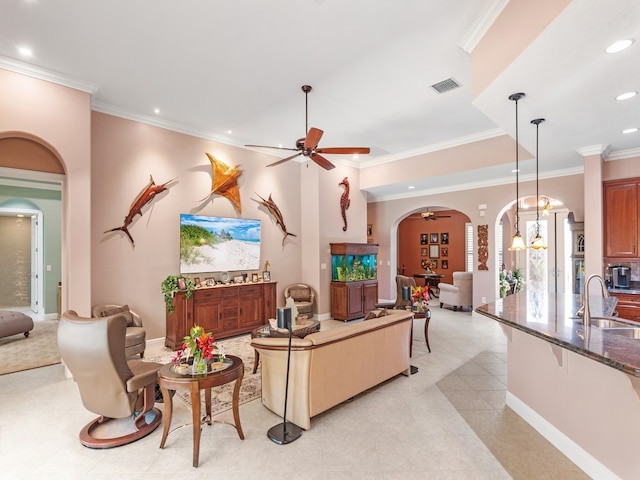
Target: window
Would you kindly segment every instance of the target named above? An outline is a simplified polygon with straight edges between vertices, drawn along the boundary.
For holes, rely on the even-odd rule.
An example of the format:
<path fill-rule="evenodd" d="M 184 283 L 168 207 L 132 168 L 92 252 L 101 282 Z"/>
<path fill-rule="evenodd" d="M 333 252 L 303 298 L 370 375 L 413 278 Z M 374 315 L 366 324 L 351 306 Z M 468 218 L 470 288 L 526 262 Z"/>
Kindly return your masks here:
<path fill-rule="evenodd" d="M 474 239 L 473 225 L 470 223 L 465 223 L 466 233 L 466 244 L 465 248 L 466 254 L 466 272 L 474 272 L 473 263 Z"/>
<path fill-rule="evenodd" d="M 498 267 L 501 272 L 504 267 L 504 256 L 503 247 L 504 243 L 503 238 L 503 226 L 502 222 L 500 222 L 496 233 L 497 237 L 497 251 Z"/>

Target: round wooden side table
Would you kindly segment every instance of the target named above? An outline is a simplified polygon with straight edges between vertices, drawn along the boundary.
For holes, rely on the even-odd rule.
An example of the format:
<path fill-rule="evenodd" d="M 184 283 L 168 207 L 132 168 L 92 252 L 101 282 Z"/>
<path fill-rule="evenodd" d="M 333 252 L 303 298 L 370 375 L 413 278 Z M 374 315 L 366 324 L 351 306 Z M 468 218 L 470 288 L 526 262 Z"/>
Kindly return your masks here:
<path fill-rule="evenodd" d="M 203 374 L 181 374 L 173 371 L 173 364 L 164 365 L 158 372 L 158 381 L 162 392 L 165 409 L 165 419 L 160 448 L 164 448 L 170 429 L 173 406 L 173 398 L 169 391 L 184 390 L 189 392 L 191 401 L 193 429 L 193 466 L 197 468 L 199 461 L 199 453 L 201 429 L 201 425 L 205 420 L 208 425 L 212 425 L 211 412 L 211 388 L 235 381 L 232 399 L 232 405 L 234 424 L 240 439 L 245 440 L 240 421 L 238 406 L 240 388 L 244 372 L 244 365 L 241 358 L 227 354 L 225 362 L 231 364 L 224 369 Z M 201 409 L 200 390 L 205 390 L 205 402 L 206 416 L 201 420 Z"/>

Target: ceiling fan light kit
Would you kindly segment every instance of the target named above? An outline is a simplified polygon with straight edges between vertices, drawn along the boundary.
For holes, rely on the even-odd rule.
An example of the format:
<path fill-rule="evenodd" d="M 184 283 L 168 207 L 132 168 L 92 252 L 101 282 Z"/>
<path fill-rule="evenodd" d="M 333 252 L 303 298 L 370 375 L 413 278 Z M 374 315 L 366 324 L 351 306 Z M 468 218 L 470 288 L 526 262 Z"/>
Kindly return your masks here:
<path fill-rule="evenodd" d="M 327 170 L 335 168 L 334 164 L 320 154 L 370 154 L 370 148 L 366 147 L 336 147 L 318 148 L 318 144 L 324 132 L 322 130 L 313 127 L 309 129 L 308 124 L 308 94 L 313 88 L 309 85 L 302 85 L 302 90 L 305 94 L 305 137 L 298 139 L 295 143 L 295 148 L 291 148 L 249 144 L 245 147 L 266 148 L 294 151 L 298 152 L 297 153 L 268 165 L 270 167 L 278 165 L 302 155 L 309 158 L 321 167 Z"/>

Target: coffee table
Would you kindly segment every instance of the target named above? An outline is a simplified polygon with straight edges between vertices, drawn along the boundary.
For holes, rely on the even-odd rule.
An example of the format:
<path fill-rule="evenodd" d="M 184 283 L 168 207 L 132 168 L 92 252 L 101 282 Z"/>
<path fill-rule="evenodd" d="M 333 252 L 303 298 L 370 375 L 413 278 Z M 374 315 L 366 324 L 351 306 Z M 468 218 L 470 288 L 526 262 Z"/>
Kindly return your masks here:
<path fill-rule="evenodd" d="M 164 448 L 170 429 L 173 406 L 173 398 L 169 391 L 184 390 L 189 391 L 192 408 L 193 436 L 193 466 L 197 468 L 199 461 L 199 453 L 201 430 L 202 423 L 212 424 L 211 411 L 211 388 L 225 384 L 235 380 L 232 401 L 232 406 L 234 421 L 234 426 L 241 440 L 245 440 L 241 425 L 238 407 L 239 393 L 244 373 L 244 364 L 240 358 L 232 355 L 227 355 L 225 361 L 229 366 L 222 370 L 196 375 L 175 373 L 172 368 L 173 364 L 164 365 L 158 372 L 158 380 L 161 390 L 165 407 L 165 419 L 160 448 Z M 206 416 L 201 419 L 201 411 L 200 390 L 205 390 L 205 400 Z"/>

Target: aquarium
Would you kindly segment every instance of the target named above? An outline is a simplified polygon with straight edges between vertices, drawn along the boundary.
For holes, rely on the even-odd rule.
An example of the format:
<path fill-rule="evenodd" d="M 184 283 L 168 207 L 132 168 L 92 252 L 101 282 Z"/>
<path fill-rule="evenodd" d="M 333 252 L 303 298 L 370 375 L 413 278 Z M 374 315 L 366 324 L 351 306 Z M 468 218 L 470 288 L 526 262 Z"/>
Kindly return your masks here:
<path fill-rule="evenodd" d="M 369 280 L 373 280 L 377 279 L 377 245 L 371 244 L 331 244 L 332 277 L 332 281 L 347 282 Z"/>

